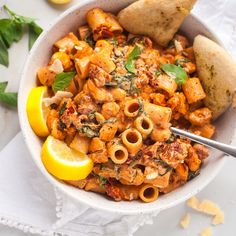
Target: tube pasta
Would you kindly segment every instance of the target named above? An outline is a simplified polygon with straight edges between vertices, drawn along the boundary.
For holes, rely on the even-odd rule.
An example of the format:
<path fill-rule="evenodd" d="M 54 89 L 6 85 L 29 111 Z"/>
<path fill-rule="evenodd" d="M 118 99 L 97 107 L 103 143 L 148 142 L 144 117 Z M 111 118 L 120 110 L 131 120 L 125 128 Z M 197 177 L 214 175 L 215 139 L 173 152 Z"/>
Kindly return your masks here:
<path fill-rule="evenodd" d="M 150 118 L 154 123 L 154 124 L 158 125 L 162 127 L 167 127 L 169 122 L 170 121 L 172 112 L 170 108 L 166 107 L 164 107 L 153 104 L 146 102 L 144 104 L 144 110 Z"/>
<path fill-rule="evenodd" d="M 197 78 L 189 78 L 186 83 L 182 86 L 184 93 L 187 99 L 189 104 L 191 104 L 203 99 L 207 96 L 206 95 L 201 84 L 199 79 Z"/>
<path fill-rule="evenodd" d="M 139 131 L 138 131 L 135 129 L 127 129 L 121 134 L 121 138 L 123 143 L 126 147 L 128 151 L 131 155 L 135 155 L 140 149 L 142 145 L 142 136 Z"/>
<path fill-rule="evenodd" d="M 124 113 L 127 117 L 132 118 L 136 117 L 139 113 L 141 108 L 140 104 L 137 99 L 133 99 L 131 100 L 127 100 L 129 101 L 125 102 Z"/>
<path fill-rule="evenodd" d="M 106 13 L 102 10 L 98 8 L 96 8 L 87 12 L 87 21 L 89 25 L 92 29 L 93 30 L 93 34 L 94 40 L 97 40 L 102 38 L 111 37 L 115 34 L 117 34 L 122 33 L 123 29 L 113 15 L 109 13 Z"/>
<path fill-rule="evenodd" d="M 149 184 L 145 184 L 143 185 L 142 185 L 139 191 L 139 196 L 142 201 L 147 203 L 152 202 L 156 200 L 157 200 L 159 193 L 158 188 L 153 186 Z"/>
<path fill-rule="evenodd" d="M 84 57 L 80 59 L 75 59 L 75 66 L 77 73 L 79 77 L 79 78 L 84 79 L 86 79 L 87 78 L 89 73 L 90 57 Z"/>
<path fill-rule="evenodd" d="M 117 164 L 122 164 L 126 162 L 128 158 L 128 153 L 127 149 L 122 145 L 115 144 L 111 145 L 110 146 L 108 149 L 108 152 L 109 156 L 114 163 Z"/>
<path fill-rule="evenodd" d="M 154 126 L 152 120 L 145 116 L 140 116 L 142 117 L 138 117 L 134 122 L 134 125 L 136 129 L 140 132 L 144 140 L 145 139 L 146 139 L 148 135 L 150 135 L 153 130 Z"/>
<path fill-rule="evenodd" d="M 78 39 L 71 31 L 70 33 L 63 38 L 57 41 L 54 45 L 55 47 L 59 49 L 59 51 L 62 51 L 67 53 L 71 53 L 71 52 L 74 48 L 75 45 L 77 45 L 79 40 Z"/>

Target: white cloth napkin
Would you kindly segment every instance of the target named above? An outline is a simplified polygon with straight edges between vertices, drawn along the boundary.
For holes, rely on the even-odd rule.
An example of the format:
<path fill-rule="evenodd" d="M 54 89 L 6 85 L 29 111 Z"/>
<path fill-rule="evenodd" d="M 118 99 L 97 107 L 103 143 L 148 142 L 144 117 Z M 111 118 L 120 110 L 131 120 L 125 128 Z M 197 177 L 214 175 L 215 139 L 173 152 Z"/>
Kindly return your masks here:
<path fill-rule="evenodd" d="M 134 216 L 129 216 L 104 212 L 92 209 L 75 201 L 52 187 L 42 175 L 33 163 L 31 158 L 23 141 L 21 133 L 19 133 L 0 153 L 0 223 L 28 232 L 44 235 L 54 235 L 85 236 L 106 235 L 113 236 L 131 235 L 142 225 L 148 223 L 152 223 L 153 216 L 159 213 Z M 199 0 L 194 12 L 199 18 L 204 20 L 220 37 L 231 54 L 236 58 L 236 15 L 234 14 L 236 7 L 236 1 L 232 0 L 215 0 L 213 1 Z"/>
<path fill-rule="evenodd" d="M 4 149 L 0 154 L 1 163 L 0 168 L 0 223 L 17 228 L 26 232 L 37 233 L 43 235 L 68 235 L 73 236 L 92 235 L 106 235 L 113 236 L 132 235 L 140 225 L 147 223 L 152 223 L 152 217 L 158 213 L 150 215 L 129 216 L 99 211 L 90 208 L 75 201 L 52 187 L 36 167 L 32 160 L 23 140 L 22 134 L 20 132 Z"/>

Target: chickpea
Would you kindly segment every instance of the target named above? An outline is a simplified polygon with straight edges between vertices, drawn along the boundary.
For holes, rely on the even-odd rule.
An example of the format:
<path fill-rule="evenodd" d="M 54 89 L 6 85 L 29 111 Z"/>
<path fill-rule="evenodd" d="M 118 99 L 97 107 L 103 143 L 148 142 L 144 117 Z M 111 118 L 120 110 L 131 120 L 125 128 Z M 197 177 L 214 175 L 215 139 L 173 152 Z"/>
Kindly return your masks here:
<path fill-rule="evenodd" d="M 198 126 L 202 126 L 210 122 L 212 118 L 212 112 L 207 108 L 201 108 L 197 110 L 194 110 L 196 111 L 190 113 L 189 116 L 189 120 L 191 123 L 192 124 Z"/>

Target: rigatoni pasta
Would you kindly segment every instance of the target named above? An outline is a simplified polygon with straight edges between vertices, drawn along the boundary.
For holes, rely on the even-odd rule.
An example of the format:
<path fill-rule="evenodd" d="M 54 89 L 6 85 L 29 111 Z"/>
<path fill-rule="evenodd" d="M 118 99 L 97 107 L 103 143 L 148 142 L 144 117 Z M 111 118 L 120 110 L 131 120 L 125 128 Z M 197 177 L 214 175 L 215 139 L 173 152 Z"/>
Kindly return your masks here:
<path fill-rule="evenodd" d="M 45 105 L 50 110 L 47 117 L 47 124 L 50 134 L 55 138 L 63 141 L 73 150 L 86 154 L 93 161 L 94 167 L 88 177 L 82 180 L 65 182 L 75 187 L 104 194 L 117 201 L 124 200 L 130 201 L 139 199 L 144 202 L 151 202 L 157 200 L 159 195 L 170 192 L 198 175 L 202 164 L 209 154 L 205 147 L 172 134 L 169 127 L 173 126 L 192 131 L 196 134 L 209 138 L 213 137 L 215 130 L 215 126 L 211 124 L 212 118 L 212 111 L 204 106 L 202 101 L 206 95 L 200 81 L 197 77 L 193 51 L 186 37 L 177 34 L 168 47 L 161 47 L 145 36 L 128 34 L 120 25 L 115 16 L 95 7 L 87 13 L 87 19 L 88 25 L 78 27 L 78 37 L 71 32 L 55 43 L 53 47 L 53 53 L 48 64 L 38 70 L 37 75 L 40 84 L 47 86 L 51 97 L 44 100 Z M 166 71 L 166 68 L 180 70 L 183 77 L 179 78 L 173 71 Z M 58 92 L 54 91 L 56 84 Z"/>

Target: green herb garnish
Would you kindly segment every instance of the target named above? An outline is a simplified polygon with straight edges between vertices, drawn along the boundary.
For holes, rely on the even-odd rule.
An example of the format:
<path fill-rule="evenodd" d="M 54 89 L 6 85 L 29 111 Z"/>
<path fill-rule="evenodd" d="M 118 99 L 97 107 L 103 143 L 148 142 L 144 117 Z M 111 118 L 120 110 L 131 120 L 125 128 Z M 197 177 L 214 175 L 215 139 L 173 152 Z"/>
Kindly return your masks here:
<path fill-rule="evenodd" d="M 165 142 L 169 144 L 174 142 L 175 138 L 175 136 L 176 135 L 172 134 L 171 135 L 167 141 Z"/>
<path fill-rule="evenodd" d="M 41 33 L 42 32 L 42 28 L 38 26 L 35 22 L 35 20 L 31 18 L 18 15 L 12 11 L 6 6 L 2 7 L 8 14 L 10 18 L 11 19 L 0 19 L 0 64 L 7 66 L 9 65 L 8 52 L 7 48 L 8 49 L 14 42 L 18 42 L 22 37 L 24 32 L 24 27 L 27 26 L 29 30 L 29 48 L 30 50 L 35 41 Z"/>
<path fill-rule="evenodd" d="M 64 112 L 66 108 L 67 102 L 64 102 L 60 109 L 58 113 L 60 117 L 61 115 L 62 117 L 62 115 Z"/>
<path fill-rule="evenodd" d="M 139 90 L 136 85 L 134 78 L 133 78 L 130 83 L 129 95 L 130 94 L 132 95 L 139 94 L 140 91 Z"/>
<path fill-rule="evenodd" d="M 192 172 L 194 171 L 189 171 L 188 177 L 188 181 L 189 181 L 196 177 L 200 174 L 200 169 L 196 170 L 198 171 Z"/>
<path fill-rule="evenodd" d="M 126 69 L 131 73 L 135 74 L 136 72 L 135 64 L 135 60 L 138 58 L 141 53 L 141 48 L 139 46 L 135 45 L 134 49 L 132 51 L 128 56 L 127 61 L 126 59 L 125 65 Z"/>
<path fill-rule="evenodd" d="M 175 79 L 176 83 L 179 84 L 184 84 L 187 80 L 188 77 L 186 72 L 185 71 L 182 67 L 171 64 L 162 64 L 161 69 L 169 76 L 174 79 Z"/>
<path fill-rule="evenodd" d="M 104 188 L 104 186 L 107 182 L 108 181 L 107 178 L 106 178 L 102 176 L 98 175 L 99 179 L 99 183 L 100 187 Z"/>
<path fill-rule="evenodd" d="M 0 102 L 5 104 L 9 106 L 16 107 L 17 107 L 17 93 L 5 92 L 5 90 L 7 86 L 8 82 L 0 82 Z"/>
<path fill-rule="evenodd" d="M 158 69 L 156 69 L 155 74 L 157 76 L 161 75 L 162 71 Z"/>
<path fill-rule="evenodd" d="M 110 118 L 107 120 L 99 122 L 99 124 L 104 125 L 102 124 L 115 123 L 117 120 L 117 118 L 112 117 L 114 118 Z"/>
<path fill-rule="evenodd" d="M 59 121 L 59 126 L 62 131 L 66 128 L 66 124 L 60 120 Z"/>
<path fill-rule="evenodd" d="M 174 168 L 171 168 L 173 167 L 168 166 L 165 172 L 162 174 L 159 173 L 158 175 L 160 176 L 164 176 L 165 175 Z"/>
<path fill-rule="evenodd" d="M 78 128 L 78 132 L 83 134 L 89 138 L 98 137 L 99 135 L 99 131 L 97 130 L 92 129 L 90 126 L 86 125 L 82 126 L 79 130 Z"/>
<path fill-rule="evenodd" d="M 139 109 L 138 116 L 142 114 L 144 111 L 144 107 L 142 99 L 138 98 L 137 100 L 139 105 Z"/>
<path fill-rule="evenodd" d="M 91 31 L 89 31 L 86 36 L 85 38 L 85 42 L 86 42 L 92 47 L 96 46 L 95 45 L 95 42 L 93 38 L 93 35 Z"/>
<path fill-rule="evenodd" d="M 52 86 L 52 88 L 54 92 L 61 91 L 62 91 L 70 85 L 71 80 L 72 80 L 76 73 L 77 72 L 73 71 L 71 72 L 64 72 L 60 73 L 55 76 L 55 80 Z"/>
<path fill-rule="evenodd" d="M 187 63 L 191 61 L 187 58 L 179 58 L 181 59 L 177 59 L 175 62 L 175 65 L 178 66 L 183 66 L 184 63 Z"/>

